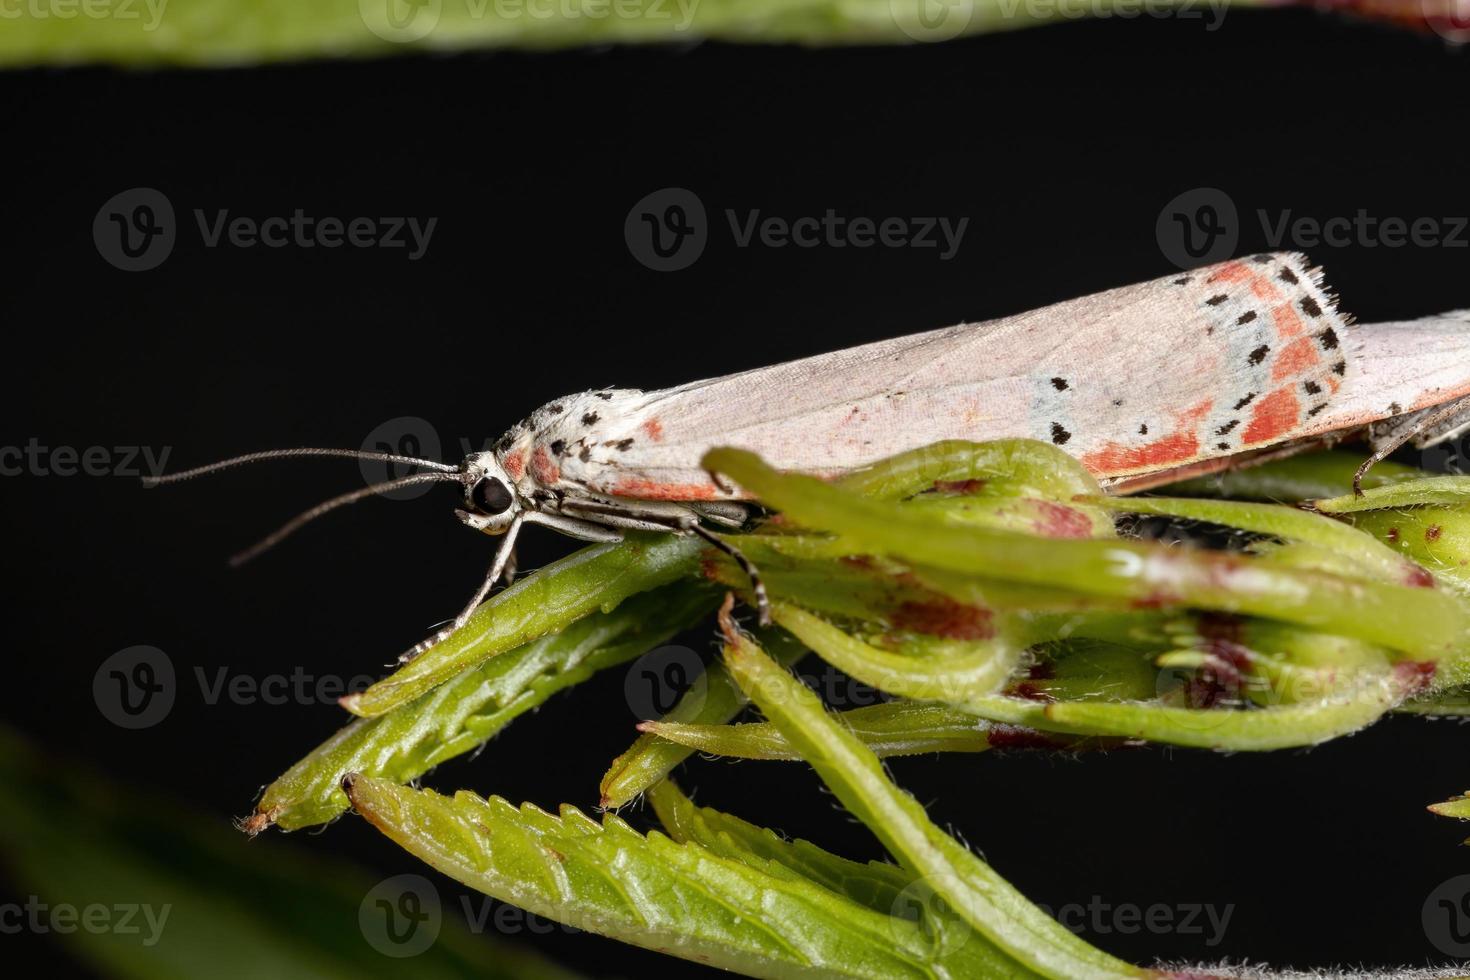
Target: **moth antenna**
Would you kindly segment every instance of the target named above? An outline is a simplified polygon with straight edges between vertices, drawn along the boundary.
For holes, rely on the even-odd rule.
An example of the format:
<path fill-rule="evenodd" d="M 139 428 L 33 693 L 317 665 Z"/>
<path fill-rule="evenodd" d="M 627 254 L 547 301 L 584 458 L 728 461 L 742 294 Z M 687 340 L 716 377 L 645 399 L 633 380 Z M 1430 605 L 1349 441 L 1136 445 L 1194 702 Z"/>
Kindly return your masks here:
<path fill-rule="evenodd" d="M 463 482 L 462 475 L 452 467 L 450 472 L 436 472 L 416 474 L 381 482 L 333 497 L 301 513 L 252 546 L 234 555 L 230 560 L 231 567 L 237 567 L 271 548 L 306 524 L 331 511 L 367 497 L 406 487 L 435 482 Z"/>
<path fill-rule="evenodd" d="M 308 457 L 327 457 L 348 458 L 414 465 L 446 473 L 458 472 L 458 467 L 440 462 L 401 455 L 360 450 L 320 448 L 296 448 L 256 452 L 234 457 L 171 474 L 143 477 L 143 485 L 149 488 L 165 484 L 179 482 L 226 469 L 261 461 L 285 458 Z"/>

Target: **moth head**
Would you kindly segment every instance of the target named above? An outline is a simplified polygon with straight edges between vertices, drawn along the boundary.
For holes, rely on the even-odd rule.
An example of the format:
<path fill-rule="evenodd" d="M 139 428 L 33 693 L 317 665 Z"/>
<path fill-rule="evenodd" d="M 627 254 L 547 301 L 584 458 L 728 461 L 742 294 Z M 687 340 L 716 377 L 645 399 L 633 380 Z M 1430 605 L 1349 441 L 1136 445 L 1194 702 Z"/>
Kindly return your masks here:
<path fill-rule="evenodd" d="M 468 526 L 492 535 L 503 534 L 522 511 L 523 505 L 516 492 L 514 484 L 493 452 L 481 452 L 466 456 L 460 467 L 464 486 L 465 507 L 456 511 L 456 516 Z"/>

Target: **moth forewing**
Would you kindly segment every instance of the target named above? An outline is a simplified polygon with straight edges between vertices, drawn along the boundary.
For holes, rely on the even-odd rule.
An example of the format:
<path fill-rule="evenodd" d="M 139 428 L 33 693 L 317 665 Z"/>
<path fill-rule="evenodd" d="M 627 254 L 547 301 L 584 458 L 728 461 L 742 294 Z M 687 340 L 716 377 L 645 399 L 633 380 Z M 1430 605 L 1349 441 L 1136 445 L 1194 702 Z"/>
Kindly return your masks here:
<path fill-rule="evenodd" d="M 752 450 L 778 467 L 831 477 L 922 445 L 945 439 L 983 440 L 1022 437 L 1042 439 L 1069 451 L 1105 481 L 1158 472 L 1289 442 L 1314 431 L 1313 421 L 1356 381 L 1357 338 L 1315 270 L 1297 253 L 1278 253 L 1234 261 L 1069 301 L 1020 315 L 936 330 L 654 392 L 619 390 L 593 392 L 552 403 L 517 429 L 505 467 L 523 466 L 539 489 L 643 500 L 694 501 L 737 499 L 744 494 L 698 467 L 705 450 L 722 444 Z"/>

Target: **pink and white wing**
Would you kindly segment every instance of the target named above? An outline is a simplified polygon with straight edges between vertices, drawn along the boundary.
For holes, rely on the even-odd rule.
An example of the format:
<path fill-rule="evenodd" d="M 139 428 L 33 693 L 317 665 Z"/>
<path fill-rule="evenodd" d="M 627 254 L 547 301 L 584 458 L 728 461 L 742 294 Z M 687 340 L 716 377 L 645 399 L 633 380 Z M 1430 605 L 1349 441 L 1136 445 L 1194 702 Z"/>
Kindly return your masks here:
<path fill-rule="evenodd" d="M 941 439 L 1035 438 L 1052 442 L 1079 457 L 1099 477 L 1112 478 L 1167 469 L 1297 437 L 1352 383 L 1357 360 L 1355 339 L 1315 270 L 1298 254 L 1281 253 L 1238 260 L 1057 304 L 1013 317 L 937 330 L 656 392 L 619 392 L 617 410 L 593 437 L 584 458 L 567 460 L 561 477 L 595 492 L 646 499 L 700 500 L 739 496 L 722 490 L 697 464 L 707 449 L 727 444 L 755 451 L 776 466 L 829 477 Z"/>

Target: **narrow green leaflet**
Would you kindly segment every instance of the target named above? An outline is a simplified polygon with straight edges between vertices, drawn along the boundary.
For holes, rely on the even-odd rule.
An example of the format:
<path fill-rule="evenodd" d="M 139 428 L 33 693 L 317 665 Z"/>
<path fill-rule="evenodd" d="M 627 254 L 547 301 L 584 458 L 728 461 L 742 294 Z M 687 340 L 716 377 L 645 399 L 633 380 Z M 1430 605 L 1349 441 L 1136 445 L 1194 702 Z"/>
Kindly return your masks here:
<path fill-rule="evenodd" d="M 981 752 L 995 746 L 1048 744 L 1048 737 L 1040 733 L 986 722 L 972 713 L 941 703 L 900 700 L 848 710 L 839 714 L 840 721 L 879 758 L 937 752 Z M 729 757 L 774 760 L 801 760 L 801 754 L 776 726 L 766 721 L 730 725 L 660 722 L 641 723 L 639 730 L 702 752 Z M 1065 740 L 1052 738 L 1049 743 L 1059 748 L 1069 746 Z"/>
<path fill-rule="evenodd" d="M 600 782 L 601 805 L 604 809 L 621 807 L 660 781 L 691 755 L 695 748 L 652 734 L 641 734 L 629 749 L 615 759 Z M 663 717 L 662 722 L 718 726 L 734 718 L 749 703 L 721 663 L 715 663 L 707 668 L 700 683 L 684 694 L 670 711 Z M 763 634 L 773 655 L 784 665 L 793 665 L 807 652 L 806 648 L 782 631 L 772 630 Z"/>
<path fill-rule="evenodd" d="M 977 443 L 960 440 L 941 441 L 882 460 L 839 478 L 837 485 L 849 492 L 878 500 L 894 501 L 947 485 L 968 493 L 995 494 L 1013 497 L 1031 496 L 1066 501 L 1080 494 L 1098 493 L 1098 483 L 1075 458 L 1049 444 L 1034 440 L 1014 439 Z"/>
<path fill-rule="evenodd" d="M 916 699 L 960 702 L 992 693 L 1002 685 L 1020 660 L 1021 645 L 1004 637 L 961 643 L 952 655 L 916 656 L 885 651 L 858 640 L 819 617 L 784 602 L 772 602 L 772 615 L 777 623 L 839 669 L 868 684 L 890 693 Z"/>
<path fill-rule="evenodd" d="M 1331 497 L 1351 491 L 1354 474 L 1362 462 L 1362 454 L 1343 451 L 1329 451 L 1297 455 L 1254 466 L 1228 470 L 1215 475 L 1170 484 L 1166 488 L 1173 494 L 1253 500 L 1293 502 Z M 1372 468 L 1362 481 L 1365 489 L 1425 478 L 1426 471 L 1384 460 Z"/>
<path fill-rule="evenodd" d="M 1313 501 L 1313 506 L 1320 512 L 1340 514 L 1387 508 L 1399 508 L 1430 504 L 1453 505 L 1470 504 L 1470 476 L 1436 476 L 1366 490 L 1361 496 L 1347 495 Z"/>
<path fill-rule="evenodd" d="M 17 3 L 0 32 L 0 66 L 98 62 L 142 66 L 175 65 L 231 66 L 284 59 L 387 56 L 419 52 L 511 47 L 542 49 L 572 46 L 659 42 L 685 44 L 712 39 L 735 43 L 904 44 L 1012 29 L 1075 18 L 1076 12 L 1060 4 L 1017 8 L 1001 0 L 979 0 L 959 13 L 935 16 L 921 5 L 878 0 L 619 0 L 568 0 L 551 6 L 470 0 L 401 3 L 395 0 L 195 0 L 97 0 L 65 17 L 49 8 Z M 1136 14 L 1137 6 L 1128 0 L 1115 0 L 1123 14 Z M 1106 17 L 1114 0 L 1104 0 L 1093 12 Z M 1233 0 L 1242 6 L 1261 0 Z"/>
<path fill-rule="evenodd" d="M 1420 586 L 1425 584 L 1423 569 L 1399 555 L 1375 538 L 1339 521 L 1294 507 L 1240 501 L 1153 497 L 1114 498 L 1096 497 L 1087 499 L 1091 505 L 1121 512 L 1197 520 L 1317 546 L 1340 554 L 1359 570 L 1360 577 L 1373 577 L 1388 582 Z"/>
<path fill-rule="evenodd" d="M 342 707 L 364 718 L 381 715 L 416 698 L 486 660 L 565 627 L 596 610 L 609 611 L 629 597 L 691 575 L 697 569 L 697 556 L 704 545 L 698 538 L 660 534 L 629 534 L 624 543 L 589 546 L 520 580 L 483 603 L 460 630 L 361 693 L 341 699 Z"/>
<path fill-rule="evenodd" d="M 1132 599 L 1144 605 L 1179 604 L 1227 612 L 1250 613 L 1381 643 L 1419 658 L 1430 659 L 1446 654 L 1470 626 L 1470 612 L 1453 598 L 1436 590 L 1348 579 L 1324 573 L 1279 567 L 1245 556 L 1124 541 L 1056 539 L 931 522 L 890 504 L 859 497 L 808 476 L 778 473 L 749 452 L 721 448 L 707 453 L 702 465 L 726 475 L 800 523 L 837 532 L 872 551 L 959 572 Z"/>
<path fill-rule="evenodd" d="M 610 613 L 593 613 L 557 633 L 531 642 L 467 670 L 449 682 L 379 717 L 357 720 L 331 737 L 268 787 L 244 828 L 253 833 L 275 824 L 289 831 L 330 821 L 347 808 L 348 800 L 339 783 L 347 771 L 408 783 L 448 759 L 476 749 L 521 714 L 545 702 L 552 694 L 581 682 L 599 670 L 631 660 L 701 620 L 714 606 L 714 593 L 694 581 L 668 586 L 629 600 Z"/>
<path fill-rule="evenodd" d="M 612 813 L 599 824 L 567 805 L 557 817 L 528 805 L 517 808 L 499 798 L 484 799 L 462 790 L 452 798 L 367 777 L 348 777 L 348 792 L 357 811 L 396 843 L 456 881 L 544 917 L 645 948 L 757 977 L 800 976 L 914 978 L 1023 975 L 992 957 L 983 942 L 938 950 L 916 920 L 878 912 L 772 861 L 766 865 L 726 856 L 691 842 L 678 843 L 660 834 L 641 835 Z"/>
<path fill-rule="evenodd" d="M 1433 572 L 1445 586 L 1462 592 L 1470 591 L 1470 500 L 1453 506 L 1429 505 L 1355 512 L 1349 516 L 1355 527 L 1398 549 Z"/>
<path fill-rule="evenodd" d="M 968 927 L 912 873 L 892 864 L 873 862 L 862 864 L 836 856 L 804 840 L 788 841 L 771 831 L 710 808 L 697 808 L 673 783 L 665 781 L 650 791 L 649 797 L 668 834 L 679 843 L 694 842 L 721 856 L 774 873 L 784 870 L 805 880 L 814 881 L 852 901 L 877 912 L 916 922 L 934 945 L 938 977 L 984 976 L 990 980 L 1036 976 Z"/>
<path fill-rule="evenodd" d="M 1108 977 L 1143 976 L 1148 972 L 1116 959 L 1087 944 L 1041 911 L 969 850 L 932 824 L 920 803 L 890 782 L 879 759 L 828 714 L 818 698 L 726 621 L 725 660 L 736 680 L 772 723 L 781 730 L 849 810 L 871 829 L 904 868 L 915 874 L 964 921 L 1025 967 L 1051 977 Z"/>

